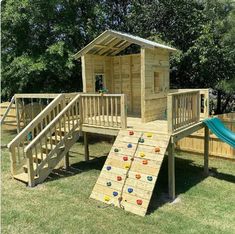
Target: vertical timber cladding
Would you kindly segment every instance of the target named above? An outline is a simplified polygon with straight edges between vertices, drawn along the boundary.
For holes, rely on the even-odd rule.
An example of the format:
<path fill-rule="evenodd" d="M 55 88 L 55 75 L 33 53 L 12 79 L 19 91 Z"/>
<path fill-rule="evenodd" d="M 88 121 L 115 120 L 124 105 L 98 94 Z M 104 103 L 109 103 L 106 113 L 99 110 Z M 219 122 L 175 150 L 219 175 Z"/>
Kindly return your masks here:
<path fill-rule="evenodd" d="M 122 93 L 126 94 L 127 100 L 128 112 L 129 114 L 140 115 L 141 111 L 141 87 L 140 70 L 141 72 L 140 65 L 140 54 L 131 54 L 133 55 L 128 55 L 118 56 L 112 57 L 112 64 L 113 70 L 112 68 L 113 75 L 112 73 L 113 81 L 113 92 L 116 93 Z"/>
<path fill-rule="evenodd" d="M 111 58 L 112 57 L 87 54 L 83 56 L 82 57 L 82 66 L 83 88 L 83 92 L 91 93 L 95 93 L 95 75 L 98 74 L 104 74 L 105 86 L 109 91 L 110 94 L 112 91 L 111 67 Z"/>
<path fill-rule="evenodd" d="M 143 99 L 142 103 L 143 107 L 142 114 L 142 121 L 145 122 L 152 121 L 158 119 L 166 119 L 167 99 L 167 93 L 169 90 L 169 51 L 162 49 L 157 48 L 153 49 L 149 49 L 145 48 L 146 49 L 142 49 L 142 57 L 141 70 L 143 68 L 141 80 L 142 78 Z"/>

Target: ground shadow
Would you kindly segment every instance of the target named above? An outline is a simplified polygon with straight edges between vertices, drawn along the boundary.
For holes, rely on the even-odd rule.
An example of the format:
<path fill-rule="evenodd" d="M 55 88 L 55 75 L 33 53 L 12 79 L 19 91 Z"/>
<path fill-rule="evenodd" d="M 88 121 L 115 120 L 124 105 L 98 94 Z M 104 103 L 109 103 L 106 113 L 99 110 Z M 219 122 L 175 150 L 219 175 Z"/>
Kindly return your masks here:
<path fill-rule="evenodd" d="M 203 165 L 196 165 L 193 160 L 177 157 L 175 158 L 176 190 L 176 197 L 180 194 L 184 193 L 202 181 L 206 178 L 203 172 Z M 147 214 L 151 214 L 160 207 L 167 203 L 171 202 L 168 196 L 168 159 L 169 158 L 165 157 L 162 164 L 153 194 L 152 196 Z M 100 157 L 89 157 L 92 159 L 87 162 L 82 161 L 72 164 L 68 170 L 58 169 L 53 171 L 53 173 L 49 175 L 51 176 L 45 181 L 48 182 L 66 177 L 72 176 L 88 171 L 92 170 L 96 170 L 101 171 L 107 157 L 107 155 L 104 155 Z M 235 183 L 235 176 L 233 175 L 218 172 L 216 168 L 210 168 L 210 175 L 218 179 L 223 180 L 230 182 Z"/>

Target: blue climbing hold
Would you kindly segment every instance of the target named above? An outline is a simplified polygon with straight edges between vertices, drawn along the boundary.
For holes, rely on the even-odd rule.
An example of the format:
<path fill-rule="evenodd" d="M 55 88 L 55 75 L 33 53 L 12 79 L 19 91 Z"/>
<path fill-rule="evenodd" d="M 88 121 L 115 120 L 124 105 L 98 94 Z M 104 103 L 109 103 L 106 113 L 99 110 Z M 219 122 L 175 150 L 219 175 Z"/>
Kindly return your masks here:
<path fill-rule="evenodd" d="M 133 192 L 133 189 L 132 188 L 128 188 L 128 192 L 131 193 Z"/>
<path fill-rule="evenodd" d="M 113 194 L 113 196 L 117 196 L 118 194 L 118 192 L 114 191 Z"/>
<path fill-rule="evenodd" d="M 130 142 L 127 146 L 128 148 L 132 148 L 132 144 Z"/>
<path fill-rule="evenodd" d="M 111 166 L 107 166 L 106 168 L 107 170 L 111 170 Z"/>

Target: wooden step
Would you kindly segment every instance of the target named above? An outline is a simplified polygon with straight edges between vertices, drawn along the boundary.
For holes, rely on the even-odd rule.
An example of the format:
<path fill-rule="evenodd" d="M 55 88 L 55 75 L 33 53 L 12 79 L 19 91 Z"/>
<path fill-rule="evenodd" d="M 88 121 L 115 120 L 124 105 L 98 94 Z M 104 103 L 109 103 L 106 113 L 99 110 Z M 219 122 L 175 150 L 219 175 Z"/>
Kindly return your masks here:
<path fill-rule="evenodd" d="M 38 162 L 40 163 L 41 161 L 46 159 L 47 156 L 44 152 L 41 157 L 41 154 L 37 155 L 39 156 L 37 158 L 36 155 L 33 155 L 32 157 L 34 162 L 36 162 L 38 158 Z M 42 159 L 40 158 L 42 157 Z"/>
<path fill-rule="evenodd" d="M 28 174 L 24 172 L 13 176 L 14 178 L 15 179 L 21 181 L 25 183 L 28 183 Z"/>
<path fill-rule="evenodd" d="M 27 165 L 23 165 L 23 169 L 26 174 L 28 173 L 28 169 Z M 37 166 L 37 164 L 35 163 L 33 163 L 33 169 L 36 170 Z M 45 166 L 44 165 L 43 169 L 47 169 L 49 167 Z"/>

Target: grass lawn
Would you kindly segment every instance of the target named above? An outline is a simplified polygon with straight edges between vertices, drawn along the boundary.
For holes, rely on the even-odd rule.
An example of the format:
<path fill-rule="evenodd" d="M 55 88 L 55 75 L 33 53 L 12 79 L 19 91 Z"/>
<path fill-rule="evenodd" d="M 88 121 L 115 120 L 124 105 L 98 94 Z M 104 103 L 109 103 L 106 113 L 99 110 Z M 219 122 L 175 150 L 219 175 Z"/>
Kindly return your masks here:
<path fill-rule="evenodd" d="M 110 141 L 97 141 L 93 139 L 90 146 L 91 161 L 89 163 L 83 162 L 83 143 L 78 143 L 71 149 L 70 158 L 72 165 L 70 171 L 66 172 L 61 171 L 51 179 L 33 188 L 28 188 L 23 184 L 11 178 L 9 153 L 7 148 L 2 149 L 2 207 L 1 211 L 2 219 L 2 233 L 64 233 L 93 233 L 97 234 L 102 233 L 144 233 L 148 234 L 153 233 L 214 233 L 235 233 L 235 162 L 217 159 L 210 159 L 211 176 L 203 178 L 203 158 L 198 156 L 182 154 L 177 154 L 176 161 L 176 193 L 178 197 L 175 203 L 169 203 L 167 199 L 167 157 L 164 161 L 151 203 L 148 215 L 143 218 L 114 207 L 107 206 L 100 202 L 90 199 L 89 196 L 97 179 L 107 154 L 112 146 Z M 16 134 L 4 131 L 1 136 L 2 145 L 8 143 Z"/>

